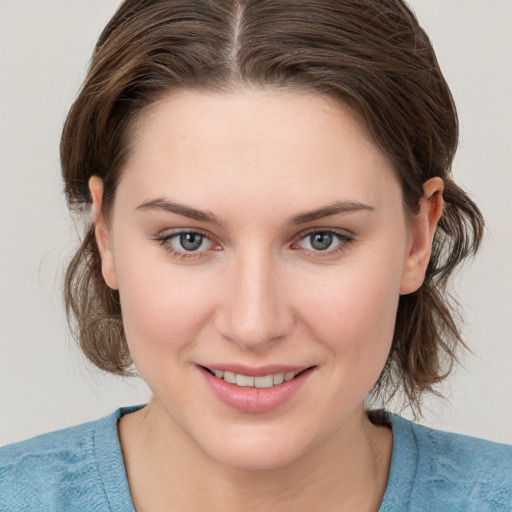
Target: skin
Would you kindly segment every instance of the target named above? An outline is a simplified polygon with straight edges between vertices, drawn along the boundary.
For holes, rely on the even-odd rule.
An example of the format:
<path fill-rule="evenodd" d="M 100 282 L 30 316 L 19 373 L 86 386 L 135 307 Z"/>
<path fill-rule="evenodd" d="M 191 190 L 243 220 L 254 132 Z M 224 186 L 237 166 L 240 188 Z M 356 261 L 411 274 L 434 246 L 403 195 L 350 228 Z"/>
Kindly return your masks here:
<path fill-rule="evenodd" d="M 134 151 L 121 177 L 110 219 L 102 216 L 102 181 L 94 176 L 90 181 L 96 235 L 102 258 L 102 272 L 109 287 L 119 289 L 127 339 L 136 367 L 154 394 L 148 407 L 120 419 L 119 432 L 133 499 L 137 510 L 283 511 L 294 510 L 378 510 L 387 483 L 392 449 L 391 430 L 372 425 L 363 411 L 363 400 L 380 375 L 390 348 L 399 294 L 413 293 L 423 281 L 436 225 L 442 211 L 443 180 L 435 178 L 426 183 L 418 217 L 409 223 L 403 208 L 401 189 L 392 167 L 348 108 L 327 96 L 268 90 L 247 89 L 228 93 L 176 92 L 158 103 L 136 123 Z M 211 393 L 197 364 L 233 363 L 256 367 L 272 364 L 315 366 L 301 390 L 280 408 L 263 414 L 244 413 L 225 405 Z M 140 207 L 155 199 L 178 203 L 216 217 L 218 224 L 190 218 L 158 208 Z M 292 224 L 290 219 L 344 200 L 369 207 Z M 174 233 L 179 229 L 207 235 L 199 251 L 186 253 Z M 309 234 L 330 231 L 340 234 L 325 251 L 314 249 Z"/>

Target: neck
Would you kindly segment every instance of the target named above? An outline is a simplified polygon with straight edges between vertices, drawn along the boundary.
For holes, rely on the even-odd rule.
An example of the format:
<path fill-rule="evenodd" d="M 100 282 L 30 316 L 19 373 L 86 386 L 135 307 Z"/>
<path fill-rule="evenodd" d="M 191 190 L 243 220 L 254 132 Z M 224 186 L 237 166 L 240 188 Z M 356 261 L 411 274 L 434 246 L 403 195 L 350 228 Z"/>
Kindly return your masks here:
<path fill-rule="evenodd" d="M 385 491 L 391 458 L 392 434 L 388 428 L 374 426 L 361 409 L 334 435 L 292 462 L 277 468 L 251 470 L 232 467 L 214 460 L 201 450 L 187 434 L 152 402 L 148 407 L 123 417 L 118 427 L 133 501 L 137 512 L 148 510 L 203 510 L 228 512 L 243 510 L 252 512 L 269 511 L 307 511 L 311 510 L 336 511 L 342 510 L 377 511 Z"/>

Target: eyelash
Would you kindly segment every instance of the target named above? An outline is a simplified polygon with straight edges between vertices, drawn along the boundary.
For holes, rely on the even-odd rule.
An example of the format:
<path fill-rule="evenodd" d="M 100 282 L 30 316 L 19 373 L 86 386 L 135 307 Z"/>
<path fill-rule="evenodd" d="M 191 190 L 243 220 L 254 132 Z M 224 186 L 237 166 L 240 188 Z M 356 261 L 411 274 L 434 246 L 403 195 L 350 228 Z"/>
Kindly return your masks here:
<path fill-rule="evenodd" d="M 311 251 L 306 249 L 301 249 L 315 255 L 313 256 L 316 258 L 322 258 L 331 257 L 336 254 L 342 253 L 346 250 L 348 245 L 354 241 L 354 237 L 345 232 L 334 229 L 320 229 L 316 228 L 305 232 L 300 233 L 292 244 L 293 246 L 313 235 L 318 234 L 329 234 L 333 235 L 333 241 L 337 238 L 338 244 L 332 249 L 327 249 L 323 251 L 319 250 L 315 251 Z"/>
<path fill-rule="evenodd" d="M 200 231 L 186 230 L 179 230 L 169 234 L 159 236 L 155 238 L 163 248 L 167 252 L 176 259 L 197 258 L 205 257 L 204 253 L 207 251 L 182 251 L 176 250 L 172 244 L 171 245 L 171 240 L 182 235 L 191 234 L 198 235 L 209 241 L 213 243 L 208 235 Z"/>
<path fill-rule="evenodd" d="M 299 248 L 294 250 L 302 250 L 314 255 L 315 258 L 329 257 L 342 252 L 346 250 L 347 246 L 354 241 L 353 237 L 345 232 L 330 228 L 332 229 L 314 229 L 298 234 L 290 246 L 293 247 L 303 240 L 315 234 L 331 234 L 339 243 L 332 249 L 321 250 L 313 251 Z M 200 231 L 186 230 L 182 230 L 154 238 L 163 248 L 167 252 L 176 259 L 197 258 L 207 257 L 206 250 L 200 251 L 184 251 L 176 250 L 171 243 L 171 240 L 181 235 L 188 234 L 198 235 L 213 243 L 207 234 Z"/>

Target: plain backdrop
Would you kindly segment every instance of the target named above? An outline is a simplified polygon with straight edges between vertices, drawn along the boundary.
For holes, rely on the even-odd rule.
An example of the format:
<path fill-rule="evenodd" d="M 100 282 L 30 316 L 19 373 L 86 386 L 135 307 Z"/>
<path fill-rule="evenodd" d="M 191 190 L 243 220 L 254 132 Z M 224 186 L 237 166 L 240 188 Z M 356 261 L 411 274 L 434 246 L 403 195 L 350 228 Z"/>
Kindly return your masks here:
<path fill-rule="evenodd" d="M 0 445 L 99 417 L 121 406 L 146 402 L 150 393 L 142 382 L 108 376 L 86 364 L 67 332 L 60 293 L 64 266 L 76 246 L 77 230 L 67 214 L 60 178 L 58 147 L 62 123 L 82 81 L 93 46 L 103 26 L 119 4 L 117 0 L 0 0 L 0 213 L 1 231 L 0 254 Z M 467 355 L 463 364 L 442 389 L 448 400 L 427 399 L 423 424 L 506 442 L 512 442 L 512 217 L 511 213 L 512 177 L 512 30 L 512 0 L 413 0 L 411 4 L 433 42 L 458 106 L 461 123 L 461 143 L 454 169 L 455 176 L 479 204 L 488 222 L 484 247 L 472 266 L 458 276 L 457 289 L 466 313 L 465 336 L 475 355 Z"/>

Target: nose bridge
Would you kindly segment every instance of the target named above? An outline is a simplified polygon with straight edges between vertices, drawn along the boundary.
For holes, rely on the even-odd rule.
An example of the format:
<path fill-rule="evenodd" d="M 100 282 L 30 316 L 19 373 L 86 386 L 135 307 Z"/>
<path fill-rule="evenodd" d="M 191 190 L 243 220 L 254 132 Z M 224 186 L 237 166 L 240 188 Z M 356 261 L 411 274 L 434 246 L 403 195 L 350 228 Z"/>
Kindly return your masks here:
<path fill-rule="evenodd" d="M 293 323 L 292 315 L 279 279 L 279 265 L 271 251 L 257 250 L 246 250 L 234 258 L 232 267 L 226 278 L 225 300 L 223 300 L 219 330 L 222 334 L 244 348 L 255 350 L 264 347 L 268 343 L 283 337 L 289 332 Z"/>

